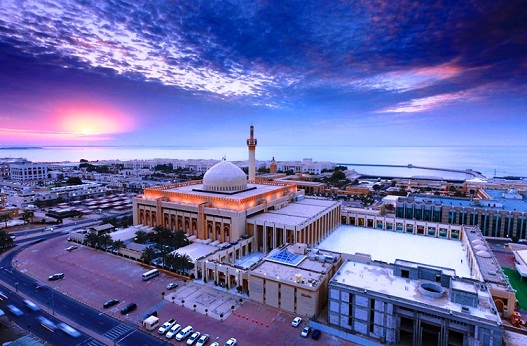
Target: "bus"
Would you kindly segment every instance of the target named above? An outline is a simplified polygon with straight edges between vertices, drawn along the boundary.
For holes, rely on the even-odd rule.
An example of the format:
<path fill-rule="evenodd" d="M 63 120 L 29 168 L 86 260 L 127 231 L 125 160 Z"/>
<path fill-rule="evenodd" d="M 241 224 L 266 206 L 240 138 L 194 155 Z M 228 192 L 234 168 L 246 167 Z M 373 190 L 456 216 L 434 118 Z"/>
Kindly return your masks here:
<path fill-rule="evenodd" d="M 142 280 L 145 281 L 146 281 L 160 274 L 158 269 L 153 269 L 151 270 L 146 272 L 142 274 Z"/>

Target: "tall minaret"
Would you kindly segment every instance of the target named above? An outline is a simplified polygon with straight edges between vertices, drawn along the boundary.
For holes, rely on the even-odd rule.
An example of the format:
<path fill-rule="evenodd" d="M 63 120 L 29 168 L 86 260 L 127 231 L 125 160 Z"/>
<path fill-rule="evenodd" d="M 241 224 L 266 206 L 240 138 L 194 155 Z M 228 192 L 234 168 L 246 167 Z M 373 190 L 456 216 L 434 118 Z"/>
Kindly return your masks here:
<path fill-rule="evenodd" d="M 255 179 L 256 172 L 255 153 L 255 149 L 257 144 L 257 140 L 254 137 L 254 127 L 252 124 L 250 127 L 250 137 L 251 138 L 247 139 L 247 144 L 249 152 L 249 165 L 248 169 L 249 175 L 249 181 L 254 181 Z"/>

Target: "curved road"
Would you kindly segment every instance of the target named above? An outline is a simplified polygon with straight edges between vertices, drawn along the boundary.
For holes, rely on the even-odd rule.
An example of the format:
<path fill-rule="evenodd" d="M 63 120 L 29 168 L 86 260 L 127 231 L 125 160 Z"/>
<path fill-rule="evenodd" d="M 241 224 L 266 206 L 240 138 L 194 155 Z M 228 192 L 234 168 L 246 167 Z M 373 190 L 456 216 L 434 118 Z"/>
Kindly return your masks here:
<path fill-rule="evenodd" d="M 124 345 L 134 346 L 141 345 L 162 345 L 166 343 L 138 329 L 133 325 L 113 318 L 99 311 L 78 302 L 27 276 L 13 268 L 12 263 L 14 257 L 20 252 L 38 242 L 62 235 L 64 232 L 55 232 L 39 236 L 34 240 L 7 253 L 0 261 L 0 280 L 12 288 L 8 290 L 3 286 L 3 293 L 7 298 L 0 302 L 1 308 L 21 327 L 27 330 L 53 345 Z M 37 319 L 38 316 L 43 316 L 58 324 L 61 317 L 83 327 L 81 331 L 85 330 L 88 334 L 83 333 L 80 337 L 74 338 L 57 330 L 53 332 L 41 326 Z M 50 311 L 52 316 L 44 311 L 34 312 L 26 308 L 20 295 L 36 303 L 41 307 L 47 307 L 46 311 Z M 7 304 L 13 304 L 23 311 L 24 315 L 18 317 L 11 314 L 7 308 Z M 95 338 L 89 335 L 99 335 Z"/>

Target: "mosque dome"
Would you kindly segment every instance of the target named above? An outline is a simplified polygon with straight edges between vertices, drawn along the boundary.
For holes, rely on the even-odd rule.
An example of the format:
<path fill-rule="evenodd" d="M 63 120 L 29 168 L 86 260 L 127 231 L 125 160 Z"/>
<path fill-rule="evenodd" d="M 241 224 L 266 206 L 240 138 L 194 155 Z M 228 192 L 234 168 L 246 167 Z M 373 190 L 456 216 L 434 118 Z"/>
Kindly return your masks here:
<path fill-rule="evenodd" d="M 247 176 L 239 167 L 227 161 L 222 161 L 211 167 L 204 175 L 203 180 L 203 186 L 204 190 L 213 191 L 234 191 L 247 189 Z"/>

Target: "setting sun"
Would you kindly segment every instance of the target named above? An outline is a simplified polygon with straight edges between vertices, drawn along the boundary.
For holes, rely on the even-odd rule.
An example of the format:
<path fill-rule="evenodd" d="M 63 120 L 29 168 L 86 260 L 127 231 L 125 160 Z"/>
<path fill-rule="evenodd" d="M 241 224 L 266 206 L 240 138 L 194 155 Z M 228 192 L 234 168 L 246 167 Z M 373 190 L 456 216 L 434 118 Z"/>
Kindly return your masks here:
<path fill-rule="evenodd" d="M 126 132 L 134 127 L 130 119 L 126 116 L 113 111 L 91 109 L 85 108 L 87 109 L 75 109 L 66 111 L 59 115 L 59 125 L 61 130 L 73 136 L 77 136 L 86 137 L 106 135 Z"/>

